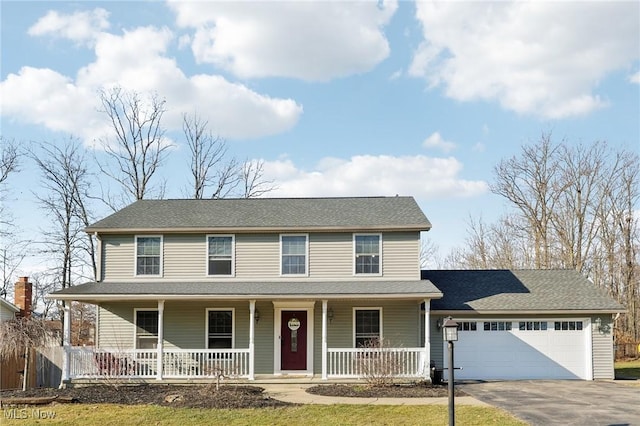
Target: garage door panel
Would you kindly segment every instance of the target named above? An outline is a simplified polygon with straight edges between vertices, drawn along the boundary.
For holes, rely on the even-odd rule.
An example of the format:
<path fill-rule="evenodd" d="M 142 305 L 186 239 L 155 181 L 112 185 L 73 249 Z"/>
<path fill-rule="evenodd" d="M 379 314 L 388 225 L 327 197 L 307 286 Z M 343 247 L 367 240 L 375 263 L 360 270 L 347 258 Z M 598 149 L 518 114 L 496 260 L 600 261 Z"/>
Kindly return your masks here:
<path fill-rule="evenodd" d="M 587 379 L 587 356 L 586 352 L 588 337 L 586 323 L 583 330 L 553 330 L 553 321 L 548 321 L 548 330 L 521 330 L 517 328 L 518 322 L 513 322 L 512 330 L 486 331 L 482 328 L 483 321 L 478 321 L 477 331 L 459 331 L 459 339 L 455 344 L 455 365 L 461 369 L 456 371 L 456 377 L 462 379 Z M 448 364 L 448 354 L 447 343 L 444 341 L 444 348 L 445 369 Z M 447 377 L 446 369 L 443 375 Z M 534 321 L 541 322 L 540 318 Z"/>

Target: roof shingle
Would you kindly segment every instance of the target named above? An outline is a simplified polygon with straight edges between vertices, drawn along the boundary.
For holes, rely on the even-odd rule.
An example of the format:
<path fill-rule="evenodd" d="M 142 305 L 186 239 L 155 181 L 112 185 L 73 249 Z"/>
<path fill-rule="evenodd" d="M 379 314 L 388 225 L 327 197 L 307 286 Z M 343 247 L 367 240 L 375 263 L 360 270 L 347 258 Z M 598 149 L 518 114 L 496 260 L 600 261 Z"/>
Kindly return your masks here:
<path fill-rule="evenodd" d="M 432 301 L 431 309 L 447 311 L 489 311 L 493 312 L 536 311 L 546 312 L 553 311 L 595 311 L 621 312 L 625 309 L 576 270 L 422 270 L 422 279 L 428 279 L 444 293 L 443 298 Z"/>
<path fill-rule="evenodd" d="M 302 229 L 316 230 L 327 229 L 400 229 L 427 230 L 432 227 L 413 197 L 392 197 L 307 198 L 255 198 L 251 199 L 177 200 L 140 200 L 97 222 L 87 228 L 86 232 L 114 232 L 126 230 L 146 231 L 159 230 L 235 229 L 271 230 Z"/>

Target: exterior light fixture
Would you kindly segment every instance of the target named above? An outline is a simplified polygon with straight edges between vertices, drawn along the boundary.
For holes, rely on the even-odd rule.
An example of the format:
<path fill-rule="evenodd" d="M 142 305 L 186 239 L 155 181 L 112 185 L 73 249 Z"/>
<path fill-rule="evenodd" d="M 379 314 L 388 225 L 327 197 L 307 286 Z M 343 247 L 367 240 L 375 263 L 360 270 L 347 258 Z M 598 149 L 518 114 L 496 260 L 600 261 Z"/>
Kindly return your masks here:
<path fill-rule="evenodd" d="M 449 316 L 444 322 L 442 326 L 444 335 L 444 340 L 448 342 L 458 341 L 458 323 L 454 321 Z"/>
<path fill-rule="evenodd" d="M 260 313 L 258 309 L 255 309 L 254 316 L 255 322 L 258 323 L 260 319 Z"/>
<path fill-rule="evenodd" d="M 330 323 L 331 323 L 334 318 L 334 312 L 332 308 L 329 308 L 327 312 L 327 317 Z"/>
<path fill-rule="evenodd" d="M 455 426 L 455 412 L 454 389 L 454 344 L 453 342 L 458 340 L 458 323 L 448 316 L 445 320 L 442 325 L 444 340 L 448 342 L 449 359 L 448 368 L 448 391 L 449 413 L 449 426 Z"/>

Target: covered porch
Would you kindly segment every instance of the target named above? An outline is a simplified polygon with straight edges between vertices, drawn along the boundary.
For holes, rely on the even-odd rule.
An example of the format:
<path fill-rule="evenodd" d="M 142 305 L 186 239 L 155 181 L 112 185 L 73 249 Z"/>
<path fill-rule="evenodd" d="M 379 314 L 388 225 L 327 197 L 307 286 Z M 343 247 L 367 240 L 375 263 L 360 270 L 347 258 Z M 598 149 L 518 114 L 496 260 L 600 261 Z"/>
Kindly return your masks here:
<path fill-rule="evenodd" d="M 66 303 L 63 332 L 64 348 L 63 381 L 106 380 L 181 381 L 210 380 L 223 377 L 227 380 L 271 380 L 303 378 L 307 380 L 347 380 L 382 374 L 408 379 L 429 378 L 431 328 L 429 311 L 431 298 L 442 296 L 438 291 L 424 292 L 430 281 L 408 282 L 411 294 L 400 292 L 381 281 L 367 295 L 335 293 L 318 295 L 264 294 L 254 295 L 168 294 L 123 295 L 87 294 L 55 294 L 56 298 L 92 303 L 100 306 L 97 335 L 102 337 L 94 347 L 71 347 L 70 342 L 71 311 Z M 218 335 L 210 330 L 212 323 L 206 323 L 209 313 L 226 310 L 231 313 L 233 330 L 228 347 L 222 348 L 212 344 Z M 151 347 L 141 347 L 140 338 L 128 331 L 138 328 L 136 313 L 141 310 L 157 312 L 157 325 Z M 110 334 L 123 337 L 118 341 L 104 337 Z M 414 290 L 417 285 L 421 285 L 421 295 Z M 187 340 L 189 333 L 197 337 Z"/>

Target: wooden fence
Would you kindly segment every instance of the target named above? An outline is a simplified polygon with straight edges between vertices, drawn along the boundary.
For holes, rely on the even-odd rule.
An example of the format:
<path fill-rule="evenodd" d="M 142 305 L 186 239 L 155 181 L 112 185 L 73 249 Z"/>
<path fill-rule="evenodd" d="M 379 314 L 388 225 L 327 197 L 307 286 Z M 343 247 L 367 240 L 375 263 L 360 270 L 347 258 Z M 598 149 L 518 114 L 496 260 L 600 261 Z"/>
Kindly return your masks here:
<path fill-rule="evenodd" d="M 630 358 L 640 358 L 640 341 L 635 343 L 617 343 L 615 346 L 615 359 L 618 360 Z"/>
<path fill-rule="evenodd" d="M 52 347 L 50 348 L 40 348 L 30 351 L 30 355 L 28 373 L 27 388 L 40 387 L 52 387 L 56 388 L 59 386 L 61 377 L 61 368 L 63 360 L 63 347 Z M 8 357 L 0 359 L 0 390 L 18 389 L 22 389 L 23 383 L 24 361 L 24 355 L 20 355 L 16 357 Z"/>

